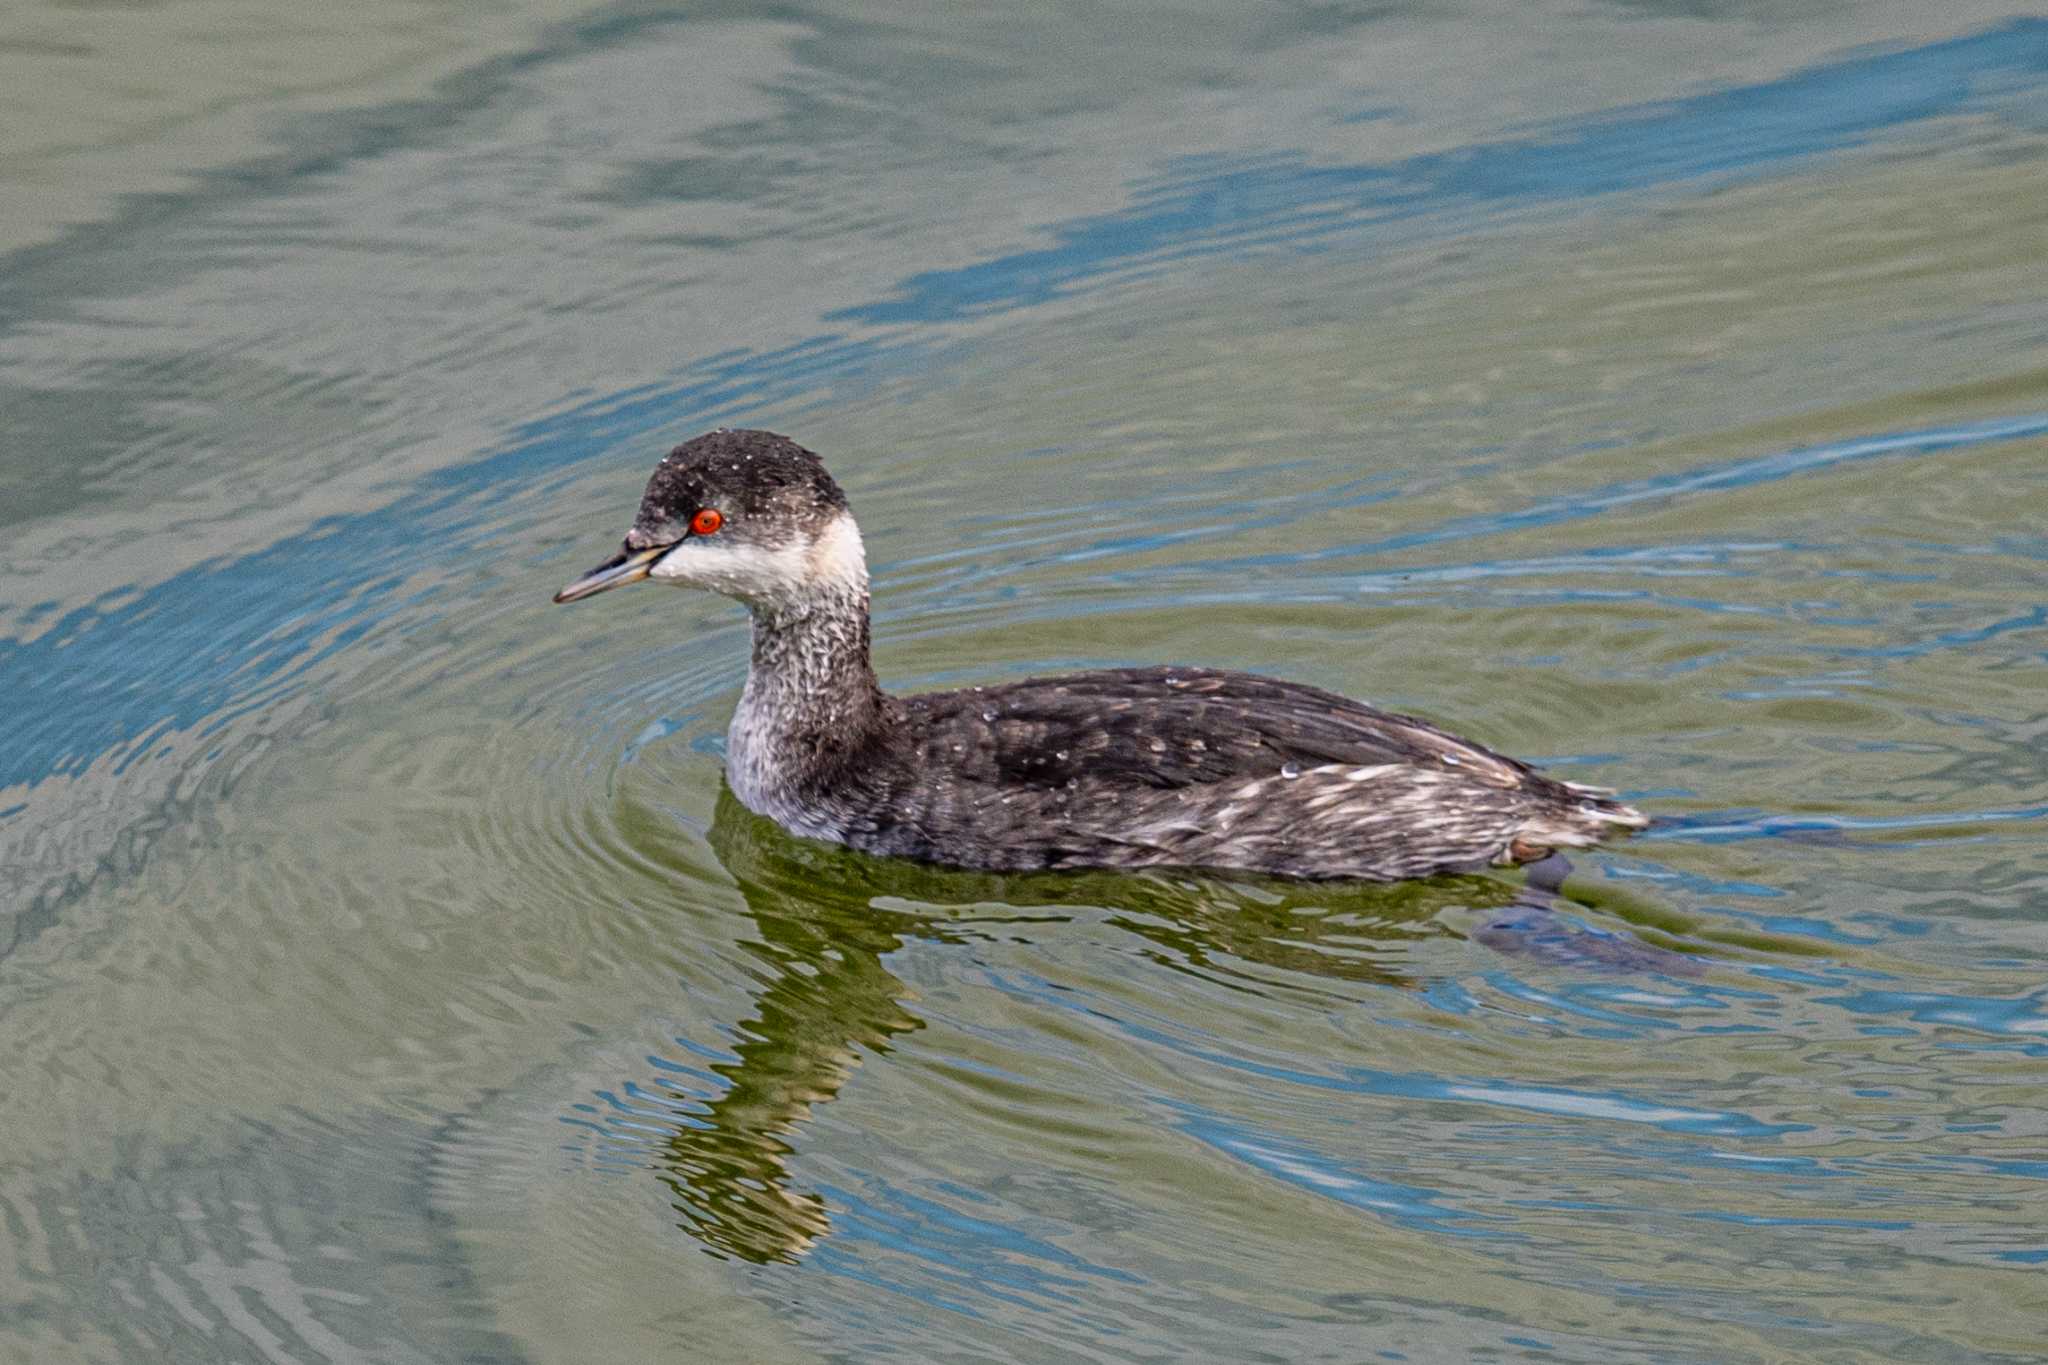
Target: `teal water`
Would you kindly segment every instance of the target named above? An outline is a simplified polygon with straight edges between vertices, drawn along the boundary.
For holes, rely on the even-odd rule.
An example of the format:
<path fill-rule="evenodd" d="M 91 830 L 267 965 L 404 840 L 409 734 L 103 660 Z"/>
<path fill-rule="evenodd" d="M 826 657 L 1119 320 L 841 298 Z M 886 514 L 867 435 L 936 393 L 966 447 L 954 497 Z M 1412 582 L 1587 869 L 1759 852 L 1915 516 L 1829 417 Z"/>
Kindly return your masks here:
<path fill-rule="evenodd" d="M 2043 1353 L 2048 1012 L 2048 297 L 2042 293 L 2048 23 L 1972 5 L 1213 8 L 636 10 L 367 11 L 355 28 L 277 27 L 198 0 L 149 10 L 27 8 L 0 29 L 0 343 L 0 1360 L 2033 1360 Z M 1580 860 L 1565 906 L 1534 912 L 1508 877 L 1376 889 L 1153 876 L 983 877 L 866 858 L 784 837 L 721 794 L 719 746 L 745 663 L 745 621 L 724 602 L 644 589 L 564 612 L 547 595 L 615 541 L 660 450 L 733 421 L 791 432 L 831 461 L 868 533 L 883 677 L 903 689 L 1155 659 L 1260 669 L 1415 711 L 1654 810 L 1656 830 Z"/>

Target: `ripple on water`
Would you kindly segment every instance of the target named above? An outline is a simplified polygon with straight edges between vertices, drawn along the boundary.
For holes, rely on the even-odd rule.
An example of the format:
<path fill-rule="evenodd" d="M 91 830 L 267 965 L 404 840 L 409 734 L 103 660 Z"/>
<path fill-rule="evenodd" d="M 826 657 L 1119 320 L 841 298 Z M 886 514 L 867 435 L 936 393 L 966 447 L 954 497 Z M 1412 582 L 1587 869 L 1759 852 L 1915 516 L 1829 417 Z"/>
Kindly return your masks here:
<path fill-rule="evenodd" d="M 2041 535 L 2015 514 L 2039 486 L 2047 402 L 2031 351 L 2035 139 L 1998 113 L 2038 76 L 2043 26 L 2013 23 L 1545 130 L 1363 164 L 1354 145 L 1146 169 L 1123 207 L 1047 210 L 1040 241 L 930 271 L 866 240 L 820 158 L 779 167 L 724 246 L 683 245 L 708 270 L 804 221 L 830 238 L 831 294 L 750 268 L 708 284 L 609 235 L 621 267 L 535 306 L 510 271 L 394 317 L 357 373 L 308 351 L 355 341 L 248 280 L 355 278 L 275 224 L 263 180 L 170 235 L 238 262 L 164 294 L 53 315 L 5 338 L 14 369 L 149 419 L 77 488 L 28 480 L 58 510 L 8 547 L 24 587 L 1 640 L 0 889 L 23 904 L 0 948 L 9 1149 L 0 1188 L 29 1356 L 269 1355 L 618 1358 L 1418 1356 L 2028 1358 L 2040 1262 L 2042 979 Z M 1185 877 L 995 878 L 901 866 L 787 839 L 719 798 L 718 739 L 745 657 L 734 609 L 650 589 L 565 613 L 545 595 L 614 538 L 653 450 L 721 419 L 818 432 L 871 531 L 888 677 L 965 683 L 1080 664 L 1160 659 L 1266 668 L 1415 710 L 1643 799 L 1666 820 L 1630 848 L 1586 856 L 1562 906 L 1488 877 L 1376 890 Z M 389 299 L 454 258 L 425 248 L 450 147 L 473 150 L 466 91 L 427 140 L 291 179 L 296 234 L 377 241 Z M 746 70 L 720 97 L 768 103 L 784 67 L 815 89 L 841 46 L 702 27 L 604 23 L 504 76 L 553 124 L 589 71 Z M 677 210 L 666 178 L 745 169 L 730 146 L 690 159 L 632 140 L 599 189 L 495 220 L 547 246 L 548 280 L 605 206 Z M 727 336 L 645 371 L 686 284 L 796 316 L 796 345 Z M 773 142 L 825 108 L 875 132 L 976 126 L 904 111 L 901 96 L 977 79 L 795 106 L 748 128 Z M 574 321 L 623 342 L 551 390 Z M 92 584 L 78 576 L 76 507 L 104 495 Z M 202 316 L 264 313 L 201 348 Z M 1739 153 L 1763 108 L 1778 135 Z"/>

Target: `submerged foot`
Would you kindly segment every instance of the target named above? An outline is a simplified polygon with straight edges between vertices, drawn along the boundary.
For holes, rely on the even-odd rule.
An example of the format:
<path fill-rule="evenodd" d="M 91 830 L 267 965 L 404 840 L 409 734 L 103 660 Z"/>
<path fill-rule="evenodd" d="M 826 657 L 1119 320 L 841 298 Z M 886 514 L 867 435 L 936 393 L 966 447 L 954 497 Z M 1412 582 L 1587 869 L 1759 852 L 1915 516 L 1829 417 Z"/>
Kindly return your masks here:
<path fill-rule="evenodd" d="M 1572 913 L 1582 908 L 1564 895 L 1564 885 L 1573 868 L 1563 854 L 1554 852 L 1525 866 L 1527 883 L 1512 903 L 1491 915 L 1471 937 L 1496 951 L 1561 966 L 1593 967 L 1613 972 L 1651 972 L 1695 978 L 1704 972 L 1704 965 L 1690 956 L 1643 942 L 1632 934 L 1593 927 Z"/>

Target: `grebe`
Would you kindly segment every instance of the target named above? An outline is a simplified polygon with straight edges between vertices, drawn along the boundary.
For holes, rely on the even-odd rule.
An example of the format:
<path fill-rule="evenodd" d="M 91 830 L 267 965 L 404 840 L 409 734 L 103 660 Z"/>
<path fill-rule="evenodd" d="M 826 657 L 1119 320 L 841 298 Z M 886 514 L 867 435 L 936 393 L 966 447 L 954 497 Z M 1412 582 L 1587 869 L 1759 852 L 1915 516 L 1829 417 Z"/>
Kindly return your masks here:
<path fill-rule="evenodd" d="M 1324 879 L 1394 880 L 1528 862 L 1648 824 L 1605 790 L 1556 780 L 1414 717 L 1388 713 L 1310 686 L 1238 672 L 1182 667 L 1116 669 L 897 698 L 880 689 L 870 661 L 869 589 L 862 540 L 842 492 L 816 455 L 780 434 L 719 429 L 674 448 L 655 468 L 621 552 L 554 595 L 566 603 L 644 579 L 717 591 L 746 605 L 752 616 L 751 668 L 727 735 L 727 781 L 742 804 L 792 832 L 868 851 L 988 871 L 1179 866 Z"/>

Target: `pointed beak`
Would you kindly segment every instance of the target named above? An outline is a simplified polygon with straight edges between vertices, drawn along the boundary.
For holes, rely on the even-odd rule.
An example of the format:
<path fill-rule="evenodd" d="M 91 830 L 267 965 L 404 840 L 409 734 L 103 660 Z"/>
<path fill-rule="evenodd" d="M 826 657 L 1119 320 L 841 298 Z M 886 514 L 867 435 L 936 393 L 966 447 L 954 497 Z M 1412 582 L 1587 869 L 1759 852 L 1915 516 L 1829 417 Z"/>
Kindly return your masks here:
<path fill-rule="evenodd" d="M 649 576 L 654 563 L 675 546 L 666 544 L 636 551 L 626 551 L 603 563 L 557 592 L 552 600 L 557 604 L 572 602 L 639 581 Z"/>

